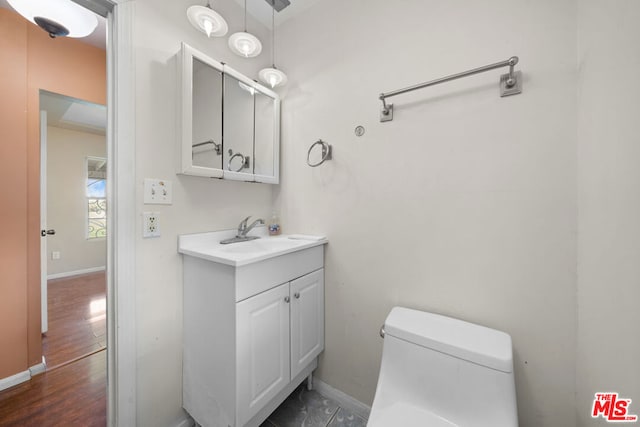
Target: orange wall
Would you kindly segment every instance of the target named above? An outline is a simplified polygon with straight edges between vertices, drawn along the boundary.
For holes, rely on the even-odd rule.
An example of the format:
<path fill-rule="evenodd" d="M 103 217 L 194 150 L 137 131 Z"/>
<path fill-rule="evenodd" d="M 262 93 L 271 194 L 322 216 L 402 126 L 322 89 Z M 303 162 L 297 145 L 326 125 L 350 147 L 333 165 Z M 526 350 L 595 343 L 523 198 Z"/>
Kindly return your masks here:
<path fill-rule="evenodd" d="M 27 98 L 27 78 L 26 29 L 24 25 L 0 9 L 0 95 L 0 182 L 4 183 L 0 191 L 0 379 L 25 370 L 27 363 L 27 291 L 26 287 L 27 275 L 27 227 L 26 222 L 27 188 L 26 168 L 27 158 Z"/>
<path fill-rule="evenodd" d="M 40 261 L 39 124 L 39 90 L 41 89 L 106 105 L 106 51 L 66 38 L 51 39 L 47 34 L 12 11 L 0 9 L 0 62 L 3 74 L 0 83 L 2 117 L 0 169 L 0 182 L 11 183 L 10 188 L 5 185 L 1 193 L 0 254 L 0 350 L 0 379 L 25 370 L 41 361 L 42 352 L 40 328 Z M 11 74 L 5 77 L 4 73 L 10 70 Z"/>

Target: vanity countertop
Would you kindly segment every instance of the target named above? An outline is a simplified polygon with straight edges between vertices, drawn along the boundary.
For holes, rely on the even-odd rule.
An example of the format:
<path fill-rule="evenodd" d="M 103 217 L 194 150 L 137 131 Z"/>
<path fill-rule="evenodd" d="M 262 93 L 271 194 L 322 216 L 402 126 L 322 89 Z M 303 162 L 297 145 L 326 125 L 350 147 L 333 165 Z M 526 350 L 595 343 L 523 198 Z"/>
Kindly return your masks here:
<path fill-rule="evenodd" d="M 236 236 L 236 230 L 228 230 L 181 235 L 178 238 L 178 252 L 187 255 L 235 267 L 239 267 L 301 250 L 310 248 L 328 243 L 327 238 L 320 236 L 290 235 L 269 236 L 266 227 L 262 226 L 253 228 L 249 235 L 261 236 L 259 239 L 222 245 L 219 241 Z"/>

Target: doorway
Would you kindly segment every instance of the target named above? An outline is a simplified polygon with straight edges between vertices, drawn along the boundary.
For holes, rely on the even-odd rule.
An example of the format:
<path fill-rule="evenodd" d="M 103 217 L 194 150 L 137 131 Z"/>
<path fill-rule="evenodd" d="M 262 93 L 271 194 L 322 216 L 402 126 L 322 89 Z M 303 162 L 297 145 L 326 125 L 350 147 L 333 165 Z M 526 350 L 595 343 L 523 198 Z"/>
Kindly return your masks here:
<path fill-rule="evenodd" d="M 107 331 L 109 346 L 107 361 L 109 425 L 134 425 L 136 418 L 136 392 L 135 239 L 136 219 L 135 140 L 135 79 L 133 29 L 135 2 L 112 0 L 72 0 L 106 19 L 107 35 L 106 64 L 96 71 L 80 68 L 83 76 L 107 73 L 108 84 L 102 93 L 107 95 L 108 117 L 107 141 L 108 149 L 108 175 L 112 177 L 108 197 L 110 211 L 107 241 Z M 15 195 L 15 203 L 2 205 L 17 208 L 36 205 L 30 214 L 22 212 L 4 218 L 20 221 L 18 227 L 5 220 L 2 225 L 3 237 L 0 249 L 7 257 L 0 258 L 3 268 L 2 322 L 0 341 L 6 352 L 2 361 L 11 365 L 1 373 L 0 389 L 26 380 L 41 356 L 40 285 L 39 267 L 34 275 L 25 263 L 40 259 L 40 239 L 39 206 L 39 183 L 14 176 L 24 176 L 24 170 L 38 170 L 38 90 L 31 90 L 26 65 L 37 62 L 49 65 L 61 57 L 48 50 L 28 61 L 23 49 L 24 41 L 14 48 L 9 45 L 16 37 L 7 36 L 0 53 L 8 73 L 2 84 L 4 98 L 17 101 L 10 104 L 5 102 L 3 131 L 6 138 L 0 150 L 9 164 L 1 169 L 4 180 L 11 183 L 10 194 Z M 13 19 L 4 12 L 10 7 L 4 0 L 0 0 L 0 14 L 4 14 L 0 32 L 6 35 L 16 30 L 22 40 L 30 24 L 23 19 Z M 65 57 L 69 66 L 87 55 L 82 54 Z M 48 90 L 70 94 L 65 89 L 43 86 Z M 37 375 L 24 386 L 35 386 L 35 380 L 43 376 Z M 47 82 L 51 80 L 45 65 L 42 69 Z M 23 288 L 25 280 L 28 284 L 27 290 Z M 66 399 L 60 394 L 60 402 Z M 72 93 L 86 99 L 92 99 Z"/>
<path fill-rule="evenodd" d="M 107 179 L 106 106 L 51 92 L 40 90 L 41 122 L 40 126 L 41 144 L 41 209 L 42 337 L 43 355 L 48 371 L 106 349 L 106 251 L 107 223 L 106 189 Z"/>
<path fill-rule="evenodd" d="M 12 203 L 3 205 L 3 231 L 10 231 L 11 241 L 3 240 L 2 279 L 2 318 L 1 339 L 3 351 L 0 360 L 0 388 L 3 392 L 0 403 L 11 414 L 20 413 L 4 392 L 15 395 L 21 386 L 30 391 L 28 398 L 12 400 L 20 405 L 51 401 L 52 395 L 49 389 L 36 390 L 36 383 L 48 388 L 51 383 L 49 373 L 57 371 L 56 366 L 87 354 L 85 350 L 68 355 L 58 361 L 48 360 L 49 370 L 41 374 L 45 366 L 42 362 L 43 348 L 42 329 L 48 330 L 51 324 L 42 312 L 41 295 L 42 285 L 40 247 L 41 242 L 59 236 L 53 234 L 55 227 L 40 227 L 40 90 L 66 94 L 104 104 L 107 99 L 107 72 L 108 66 L 106 49 L 69 38 L 52 38 L 6 5 L 0 4 L 1 31 L 3 36 L 2 62 L 7 64 L 9 72 L 2 84 L 5 99 L 3 111 L 3 127 L 8 143 L 1 156 L 4 173 L 3 180 L 9 184 Z M 96 338 L 98 349 L 105 347 L 105 278 L 106 250 L 102 248 L 102 261 L 93 267 L 102 267 L 102 297 L 89 302 L 88 315 L 84 318 L 93 328 L 90 332 Z M 107 385 L 105 372 L 102 368 L 102 415 L 106 418 Z M 66 261 L 76 258 L 68 256 L 70 249 L 65 249 L 59 258 L 45 249 L 44 261 L 56 258 Z M 83 169 L 96 165 L 88 157 L 81 160 Z M 101 156 L 107 157 L 103 124 Z M 67 266 L 62 273 L 77 272 L 83 269 Z M 33 415 L 39 408 L 29 407 L 27 416 Z M 106 351 L 102 351 L 102 366 L 106 365 Z M 59 334 L 66 337 L 72 336 L 67 329 Z M 80 228 L 87 228 L 84 217 L 80 222 Z M 87 172 L 84 170 L 84 185 L 86 193 Z M 0 426 L 8 418 L 0 415 Z M 103 46 L 107 36 L 103 30 Z M 79 386 L 74 380 L 66 383 Z M 91 380 L 96 383 L 97 377 L 92 375 Z M 104 118 L 106 122 L 106 113 L 102 107 Z M 102 247 L 107 239 L 102 237 Z M 49 411 L 49 418 L 56 413 Z"/>

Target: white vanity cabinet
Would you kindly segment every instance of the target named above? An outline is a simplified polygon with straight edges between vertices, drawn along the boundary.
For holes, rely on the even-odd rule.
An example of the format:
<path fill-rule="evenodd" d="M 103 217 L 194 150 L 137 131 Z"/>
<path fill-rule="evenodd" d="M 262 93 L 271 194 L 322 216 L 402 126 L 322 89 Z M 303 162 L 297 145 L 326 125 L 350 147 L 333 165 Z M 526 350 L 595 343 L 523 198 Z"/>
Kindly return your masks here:
<path fill-rule="evenodd" d="M 311 364 L 324 348 L 324 271 L 321 269 L 240 302 L 236 305 L 238 362 L 238 388 L 239 426 L 251 419 L 263 407 Z"/>
<path fill-rule="evenodd" d="M 239 262 L 228 264 L 214 261 L 205 254 L 200 257 L 196 251 L 180 250 L 184 255 L 184 317 L 183 406 L 201 426 L 258 426 L 317 367 L 317 357 L 324 348 L 324 251 L 322 242 L 312 246 L 249 263 Z M 244 250 L 242 246 L 224 245 L 229 252 Z M 269 242 L 268 238 L 255 241 L 263 245 Z"/>

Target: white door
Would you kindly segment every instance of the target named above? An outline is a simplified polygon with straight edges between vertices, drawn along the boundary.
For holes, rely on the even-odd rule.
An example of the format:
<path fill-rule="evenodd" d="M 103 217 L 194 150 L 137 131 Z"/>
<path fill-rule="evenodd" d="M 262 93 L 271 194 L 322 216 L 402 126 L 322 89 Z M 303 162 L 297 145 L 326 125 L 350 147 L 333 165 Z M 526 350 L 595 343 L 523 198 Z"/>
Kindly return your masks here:
<path fill-rule="evenodd" d="M 244 425 L 269 401 L 290 382 L 289 344 L 289 309 L 290 303 L 289 284 L 287 283 L 237 303 L 236 310 L 237 334 L 237 412 L 237 425 Z"/>
<path fill-rule="evenodd" d="M 53 230 L 47 230 L 47 142 L 47 111 L 40 111 L 40 207 L 41 251 L 40 259 L 41 263 L 41 332 L 44 333 L 48 331 L 47 276 L 47 233 L 53 233 Z"/>
<path fill-rule="evenodd" d="M 320 269 L 291 282 L 291 378 L 297 376 L 308 364 L 312 360 L 320 354 L 324 348 L 324 269 Z"/>

